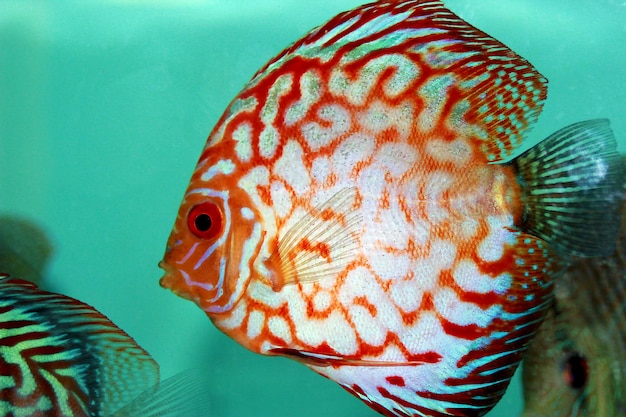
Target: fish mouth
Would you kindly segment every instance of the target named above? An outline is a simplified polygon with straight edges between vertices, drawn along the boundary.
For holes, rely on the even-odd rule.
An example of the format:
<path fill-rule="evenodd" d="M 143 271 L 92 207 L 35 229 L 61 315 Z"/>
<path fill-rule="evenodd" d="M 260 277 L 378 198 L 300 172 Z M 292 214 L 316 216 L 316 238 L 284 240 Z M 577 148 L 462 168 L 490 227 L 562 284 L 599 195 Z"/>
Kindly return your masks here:
<path fill-rule="evenodd" d="M 158 263 L 158 267 L 162 269 L 164 272 L 164 274 L 159 281 L 159 283 L 161 287 L 171 289 L 174 279 L 173 274 L 171 269 L 166 263 L 163 259 Z"/>
<path fill-rule="evenodd" d="M 196 302 L 196 298 L 190 293 L 183 275 L 180 271 L 170 266 L 163 259 L 158 265 L 165 272 L 159 281 L 159 283 L 162 288 L 168 289 L 178 296 L 189 301 Z"/>

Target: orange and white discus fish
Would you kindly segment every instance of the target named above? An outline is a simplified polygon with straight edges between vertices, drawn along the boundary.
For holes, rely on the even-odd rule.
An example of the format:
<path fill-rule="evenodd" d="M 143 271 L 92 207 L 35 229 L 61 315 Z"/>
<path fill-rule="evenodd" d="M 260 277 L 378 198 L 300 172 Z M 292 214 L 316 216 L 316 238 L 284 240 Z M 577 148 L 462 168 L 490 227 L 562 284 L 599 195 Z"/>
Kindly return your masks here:
<path fill-rule="evenodd" d="M 210 135 L 184 197 L 161 266 L 165 271 L 161 285 L 198 304 L 219 329 L 255 353 L 290 356 L 334 381 L 386 416 L 480 416 L 498 402 L 551 300 L 553 278 L 569 254 L 588 256 L 610 253 L 618 231 L 622 167 L 606 120 L 583 122 L 562 129 L 527 152 L 526 132 L 537 118 L 546 95 L 546 81 L 526 60 L 447 10 L 439 0 L 378 1 L 341 14 L 303 37 L 264 66 L 234 99 Z"/>

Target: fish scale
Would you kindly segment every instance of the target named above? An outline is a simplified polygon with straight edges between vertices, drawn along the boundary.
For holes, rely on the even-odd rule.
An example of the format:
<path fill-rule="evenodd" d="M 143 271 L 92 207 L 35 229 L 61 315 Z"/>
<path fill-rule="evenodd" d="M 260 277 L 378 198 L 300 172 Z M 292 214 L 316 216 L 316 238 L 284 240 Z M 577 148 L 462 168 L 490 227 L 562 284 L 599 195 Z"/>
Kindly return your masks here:
<path fill-rule="evenodd" d="M 292 45 L 263 67 L 230 105 L 210 135 L 186 193 L 161 266 L 167 271 L 160 284 L 197 303 L 219 329 L 255 353 L 289 356 L 334 381 L 386 416 L 418 416 L 483 415 L 500 399 L 551 299 L 552 278 L 562 266 L 557 251 L 542 238 L 559 236 L 552 226 L 533 222 L 544 235 L 520 227 L 530 218 L 527 194 L 517 166 L 527 162 L 541 186 L 553 179 L 531 163 L 550 152 L 528 153 L 507 164 L 523 143 L 523 133 L 536 118 L 546 95 L 545 80 L 526 60 L 449 12 L 440 1 L 382 1 L 341 14 Z M 607 145 L 599 156 L 609 172 L 622 173 L 610 136 L 603 135 Z M 615 207 L 606 191 L 620 186 L 603 177 L 590 192 Z M 604 237 L 584 250 L 615 240 L 616 218 L 608 218 Z M 579 138 L 567 129 L 542 146 L 547 149 Z M 583 132 L 609 129 L 603 122 L 580 124 Z M 536 210 L 557 204 L 539 198 Z M 567 179 L 601 174 L 575 171 Z"/>

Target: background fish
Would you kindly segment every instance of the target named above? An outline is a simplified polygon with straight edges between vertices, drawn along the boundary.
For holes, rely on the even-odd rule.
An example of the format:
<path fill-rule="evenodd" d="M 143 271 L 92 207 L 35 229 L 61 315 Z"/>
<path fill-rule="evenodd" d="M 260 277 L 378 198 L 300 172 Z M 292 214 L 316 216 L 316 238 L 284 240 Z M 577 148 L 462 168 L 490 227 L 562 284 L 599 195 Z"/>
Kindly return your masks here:
<path fill-rule="evenodd" d="M 191 374 L 176 375 L 160 384 L 158 363 L 129 336 L 92 307 L 69 297 L 40 290 L 32 283 L 0 273 L 0 386 L 0 416 L 12 417 L 109 416 L 210 416 L 208 401 L 198 378 Z"/>
<path fill-rule="evenodd" d="M 0 270 L 13 276 L 22 278 L 40 285 L 42 280 L 45 267 L 53 252 L 53 247 L 46 234 L 39 226 L 30 221 L 20 217 L 8 215 L 0 215 Z"/>
<path fill-rule="evenodd" d="M 596 255 L 610 252 L 617 235 L 619 206 L 614 194 L 622 185 L 622 169 L 607 121 L 598 120 L 568 126 L 512 161 L 525 145 L 524 134 L 537 117 L 546 94 L 545 80 L 530 64 L 497 41 L 458 18 L 437 1 L 383 2 L 366 5 L 342 14 L 302 38 L 264 66 L 230 105 L 208 139 L 184 198 L 161 265 L 165 272 L 160 284 L 199 304 L 217 327 L 253 352 L 292 357 L 336 382 L 376 410 L 388 416 L 483 415 L 500 399 L 551 299 L 553 274 L 562 267 L 558 254 Z"/>
<path fill-rule="evenodd" d="M 622 227 L 616 251 L 610 256 L 580 260 L 572 265 L 564 276 L 556 281 L 555 290 L 556 296 L 547 318 L 530 344 L 523 366 L 523 382 L 525 406 L 523 417 L 571 417 L 575 416 L 613 417 L 626 415 L 626 203 L 622 207 Z"/>

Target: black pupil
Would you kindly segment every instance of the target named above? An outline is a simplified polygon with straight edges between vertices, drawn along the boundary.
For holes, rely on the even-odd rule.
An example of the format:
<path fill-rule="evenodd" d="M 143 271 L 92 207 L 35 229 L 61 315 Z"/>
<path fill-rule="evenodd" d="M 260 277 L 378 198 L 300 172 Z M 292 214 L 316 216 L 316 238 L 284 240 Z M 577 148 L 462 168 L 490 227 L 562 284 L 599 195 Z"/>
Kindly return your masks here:
<path fill-rule="evenodd" d="M 199 214 L 195 219 L 194 223 L 198 231 L 204 232 L 208 231 L 211 227 L 212 223 L 210 216 L 206 214 Z"/>
<path fill-rule="evenodd" d="M 578 354 L 574 354 L 569 357 L 566 363 L 566 368 L 568 375 L 568 382 L 571 388 L 578 389 L 583 388 L 585 385 L 588 377 L 587 372 L 586 360 Z"/>

